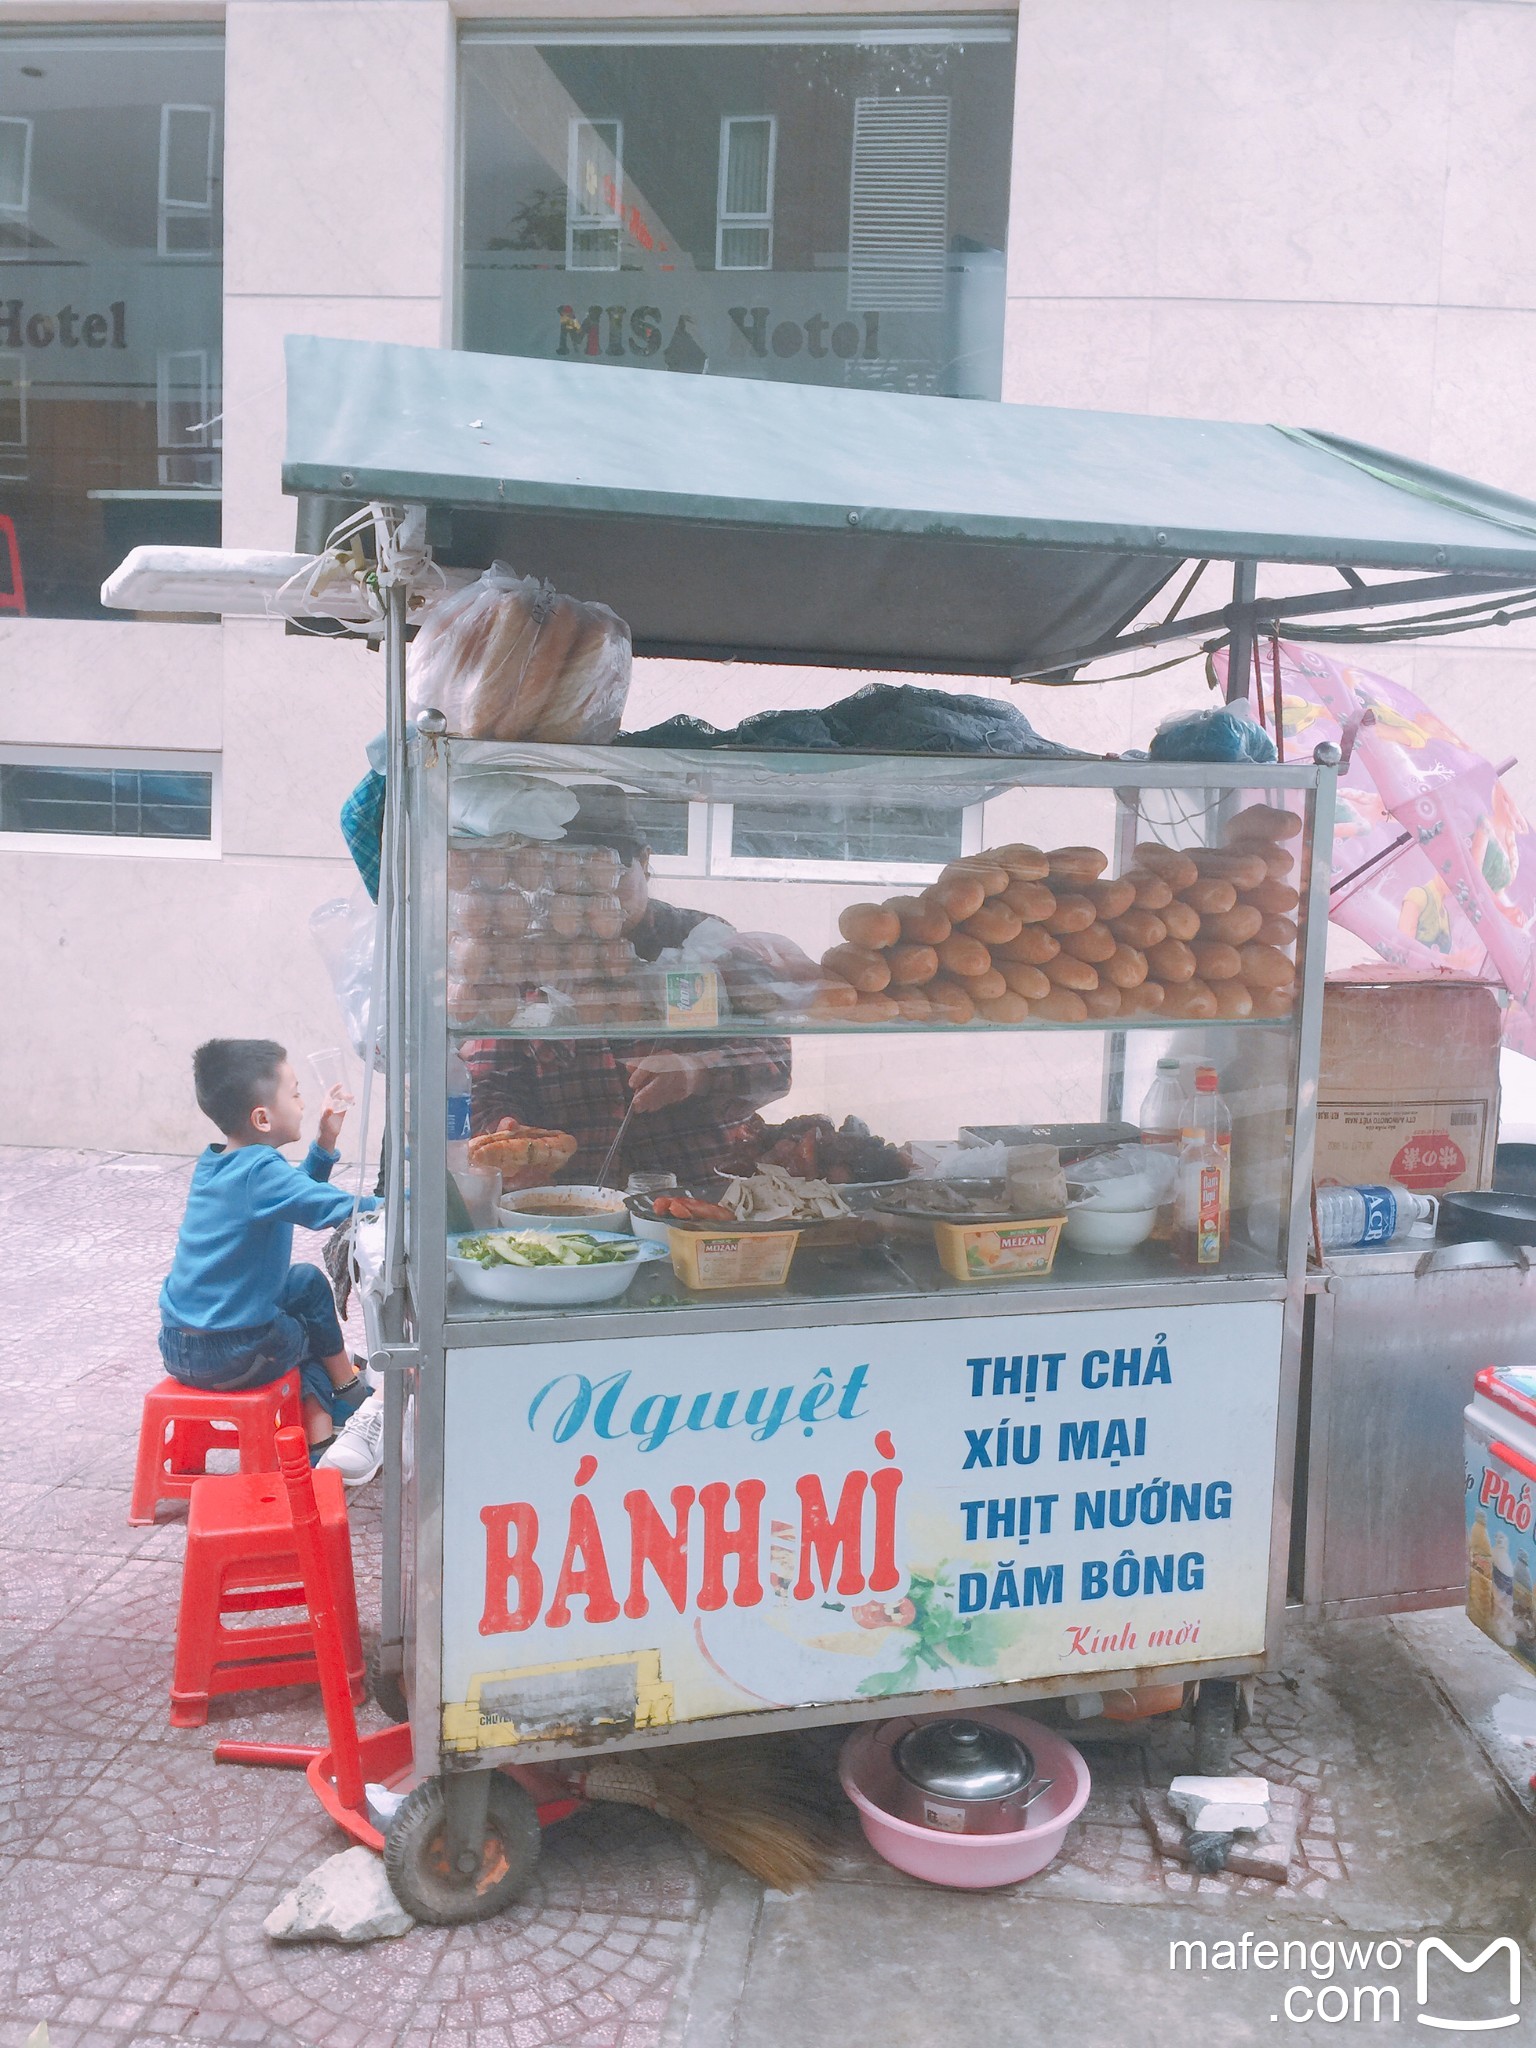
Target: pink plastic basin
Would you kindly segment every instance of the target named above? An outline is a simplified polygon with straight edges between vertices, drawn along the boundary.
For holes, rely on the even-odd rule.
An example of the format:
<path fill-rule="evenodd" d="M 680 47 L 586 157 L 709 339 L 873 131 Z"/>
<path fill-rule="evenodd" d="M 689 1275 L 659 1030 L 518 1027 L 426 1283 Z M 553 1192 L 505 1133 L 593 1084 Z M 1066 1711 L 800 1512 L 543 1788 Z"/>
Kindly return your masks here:
<path fill-rule="evenodd" d="M 890 1865 L 924 1880 L 954 1888 L 987 1888 L 1014 1883 L 1045 1868 L 1059 1852 L 1068 1829 L 1087 1801 L 1091 1781 L 1085 1761 L 1073 1746 L 1044 1726 L 1004 1707 L 967 1708 L 964 1715 L 1008 1731 L 1031 1750 L 1038 1774 L 1054 1782 L 1030 1807 L 1030 1825 L 1014 1832 L 966 1835 L 945 1833 L 901 1819 L 888 1809 L 896 1803 L 897 1772 L 891 1756 L 896 1742 L 920 1719 L 953 1718 L 949 1716 L 908 1717 L 858 1728 L 847 1738 L 838 1761 L 841 1785 L 856 1808 L 868 1842 Z"/>

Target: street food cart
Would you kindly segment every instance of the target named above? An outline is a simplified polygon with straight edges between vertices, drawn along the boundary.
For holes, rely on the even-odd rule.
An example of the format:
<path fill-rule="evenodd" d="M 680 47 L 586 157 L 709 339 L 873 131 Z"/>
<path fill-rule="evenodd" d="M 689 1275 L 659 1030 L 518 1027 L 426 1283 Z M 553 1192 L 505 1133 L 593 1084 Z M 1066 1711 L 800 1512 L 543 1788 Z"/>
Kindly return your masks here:
<path fill-rule="evenodd" d="M 393 1824 L 393 1873 L 435 1918 L 480 1918 L 517 1894 L 538 1851 L 531 1796 L 505 1770 L 749 1732 L 1174 1681 L 1199 1682 L 1208 1721 L 1277 1653 L 1286 1599 L 1336 747 L 1268 766 L 1161 759 L 535 744 L 463 737 L 429 704 L 407 729 L 406 639 L 412 605 L 444 572 L 506 560 L 625 618 L 637 653 L 716 663 L 725 723 L 774 701 L 774 666 L 1067 681 L 1101 656 L 1187 637 L 1230 638 L 1238 695 L 1259 633 L 1308 617 L 1496 602 L 1536 583 L 1536 542 L 1459 479 L 1422 480 L 1388 456 L 1277 430 L 939 401 L 292 339 L 285 488 L 300 496 L 301 545 L 373 503 L 390 743 L 380 924 L 386 938 L 387 1213 L 368 1314 L 389 1395 L 382 1681 L 411 1720 L 420 1785 Z M 614 1041 L 696 1052 L 734 1080 L 771 1044 L 784 1071 L 754 1112 L 851 1118 L 908 1159 L 844 1193 L 844 1214 L 760 1231 L 668 1222 L 642 1192 L 629 1213 L 655 1226 L 615 1298 L 562 1308 L 486 1301 L 450 1217 L 445 1098 L 462 1048 L 538 1046 L 550 1060 Z M 1168 999 L 1086 1001 L 1100 977 L 1073 975 L 1072 1000 L 906 1007 L 867 990 L 834 1007 L 771 972 L 732 978 L 732 958 L 834 957 L 863 898 L 891 894 L 892 835 L 910 835 L 896 885 L 918 893 L 1001 860 L 1056 850 L 1048 887 L 1073 902 L 1121 875 L 1233 876 L 1274 925 L 1247 1001 Z M 1056 1241 L 1061 1219 L 1008 1213 L 1006 1185 L 946 1218 L 925 1204 L 949 1148 L 1054 1144 L 1065 1158 L 1128 1135 L 1159 1058 L 1215 1067 L 1230 1114 L 1231 1238 L 1203 1265 L 1157 1232 L 1123 1252 Z M 610 960 L 581 906 L 603 890 L 516 822 L 599 788 L 647 825 L 652 891 L 718 919 L 716 951 Z M 465 941 L 504 930 L 485 900 L 521 895 L 520 944 L 559 900 L 592 944 L 578 1001 L 544 958 L 538 1000 L 493 1005 L 463 969 Z M 1137 623 L 1182 569 L 1232 562 L 1234 601 L 1216 614 Z M 1338 586 L 1257 599 L 1258 562 L 1311 567 Z M 467 829 L 501 797 L 501 836 Z"/>

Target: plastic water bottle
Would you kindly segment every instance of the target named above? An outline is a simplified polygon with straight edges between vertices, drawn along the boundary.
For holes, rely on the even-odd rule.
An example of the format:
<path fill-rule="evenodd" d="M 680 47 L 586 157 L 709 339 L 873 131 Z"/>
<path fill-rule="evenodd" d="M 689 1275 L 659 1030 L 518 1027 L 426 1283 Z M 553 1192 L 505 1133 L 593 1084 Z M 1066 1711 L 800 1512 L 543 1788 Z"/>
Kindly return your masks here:
<path fill-rule="evenodd" d="M 1176 1162 L 1182 1143 L 1184 1092 L 1179 1061 L 1173 1057 L 1158 1060 L 1154 1080 L 1142 1103 L 1139 1119 L 1142 1145 L 1163 1152 Z M 1152 1235 L 1155 1241 L 1167 1241 L 1173 1235 L 1174 1205 L 1171 1198 L 1160 1207 Z"/>
<path fill-rule="evenodd" d="M 1219 1095 L 1217 1071 L 1211 1066 L 1198 1067 L 1193 1092 L 1186 1100 L 1175 1204 L 1174 1254 L 1179 1263 L 1192 1268 L 1218 1267 L 1227 1253 L 1230 1195 L 1230 1117 Z"/>
<path fill-rule="evenodd" d="M 446 1116 L 447 1157 L 450 1170 L 465 1170 L 467 1166 L 467 1151 L 471 1130 L 471 1079 L 467 1068 L 456 1050 L 450 1047 L 447 1065 Z"/>
<path fill-rule="evenodd" d="M 1418 1223 L 1434 1221 L 1437 1206 L 1433 1198 L 1392 1184 L 1384 1185 L 1325 1187 L 1316 1190 L 1317 1218 L 1323 1250 L 1338 1250 L 1387 1244 Z"/>

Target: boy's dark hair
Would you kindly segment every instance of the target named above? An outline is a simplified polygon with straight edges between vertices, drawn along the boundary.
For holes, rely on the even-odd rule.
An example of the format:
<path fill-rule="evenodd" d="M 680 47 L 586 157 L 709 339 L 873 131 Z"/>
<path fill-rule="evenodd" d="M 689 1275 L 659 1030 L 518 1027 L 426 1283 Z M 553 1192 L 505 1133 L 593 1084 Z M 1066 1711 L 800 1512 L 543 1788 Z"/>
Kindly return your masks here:
<path fill-rule="evenodd" d="M 286 1049 L 275 1041 L 256 1039 L 212 1039 L 196 1049 L 193 1058 L 194 1087 L 199 1108 L 226 1135 L 233 1136 L 243 1132 L 251 1111 L 269 1095 L 279 1067 L 287 1058 Z"/>

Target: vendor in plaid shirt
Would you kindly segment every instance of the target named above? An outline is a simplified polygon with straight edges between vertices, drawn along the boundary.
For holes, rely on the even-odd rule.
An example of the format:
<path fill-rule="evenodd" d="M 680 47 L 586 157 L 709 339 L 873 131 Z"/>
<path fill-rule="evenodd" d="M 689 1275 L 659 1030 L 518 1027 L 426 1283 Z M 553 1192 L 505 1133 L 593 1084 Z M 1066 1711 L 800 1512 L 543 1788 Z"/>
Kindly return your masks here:
<path fill-rule="evenodd" d="M 575 1041 L 465 1040 L 458 1049 L 472 1080 L 472 1133 L 491 1131 L 506 1116 L 539 1128 L 561 1130 L 578 1139 L 578 1149 L 559 1179 L 576 1184 L 593 1184 L 632 1100 L 634 1113 L 607 1178 L 613 1184 L 638 1171 L 673 1172 L 683 1185 L 702 1184 L 711 1168 L 725 1163 L 735 1127 L 761 1107 L 787 1093 L 791 1079 L 791 1049 L 785 1038 L 707 1039 L 668 1034 L 662 1042 L 652 1037 Z M 588 801 L 566 830 L 570 842 L 611 846 L 627 865 L 617 888 L 626 916 L 625 933 L 643 962 L 677 946 L 709 914 L 656 902 L 649 896 L 649 851 L 620 792 L 603 791 L 600 803 Z"/>

